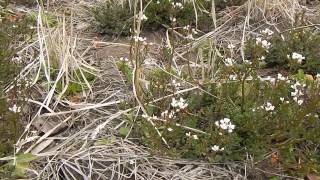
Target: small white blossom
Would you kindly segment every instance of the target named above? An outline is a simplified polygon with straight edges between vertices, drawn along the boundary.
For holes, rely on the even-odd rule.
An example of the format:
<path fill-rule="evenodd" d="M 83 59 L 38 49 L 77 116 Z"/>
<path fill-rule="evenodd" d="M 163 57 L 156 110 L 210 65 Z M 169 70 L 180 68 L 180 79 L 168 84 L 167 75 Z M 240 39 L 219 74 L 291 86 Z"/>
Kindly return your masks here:
<path fill-rule="evenodd" d="M 185 30 L 189 30 L 190 29 L 190 25 L 186 25 L 188 26 L 184 26 L 183 29 Z"/>
<path fill-rule="evenodd" d="M 169 127 L 169 128 L 166 129 L 170 132 L 174 131 L 173 130 L 173 129 Z"/>
<path fill-rule="evenodd" d="M 135 42 L 145 42 L 146 40 L 146 38 L 144 37 L 134 36 L 131 38 L 133 38 Z"/>
<path fill-rule="evenodd" d="M 304 56 L 298 53 L 294 52 L 293 52 L 291 56 L 292 59 L 297 61 L 297 63 L 301 64 L 302 62 L 305 58 Z M 290 57 L 289 54 L 288 57 Z"/>
<path fill-rule="evenodd" d="M 235 125 L 232 124 L 230 119 L 228 118 L 224 118 L 219 121 L 216 121 L 215 124 L 216 126 L 224 130 L 226 130 L 230 133 L 232 133 L 235 128 Z"/>
<path fill-rule="evenodd" d="M 185 134 L 187 135 L 185 136 L 190 137 L 191 136 L 191 132 L 189 132 Z"/>
<path fill-rule="evenodd" d="M 188 102 L 187 104 L 183 98 L 181 98 L 178 100 L 177 100 L 174 98 L 172 98 L 171 106 L 175 108 L 184 109 L 188 106 Z"/>
<path fill-rule="evenodd" d="M 197 135 L 193 135 L 193 139 L 198 140 L 199 139 Z"/>
<path fill-rule="evenodd" d="M 266 28 L 266 29 L 261 31 L 261 33 L 265 34 L 269 36 L 270 36 L 274 34 L 274 32 L 268 28 Z"/>
<path fill-rule="evenodd" d="M 231 58 L 226 58 L 225 61 L 225 65 L 229 67 L 229 66 L 233 66 L 234 62 L 235 61 Z"/>
<path fill-rule="evenodd" d="M 231 74 L 230 76 L 229 74 L 229 80 L 233 80 L 233 81 L 237 80 L 237 75 L 235 75 Z"/>
<path fill-rule="evenodd" d="M 250 65 L 252 64 L 252 62 L 248 60 L 244 60 L 244 63 Z"/>
<path fill-rule="evenodd" d="M 172 119 L 175 118 L 175 112 L 173 111 L 171 111 L 168 116 L 168 118 Z"/>
<path fill-rule="evenodd" d="M 268 101 L 264 107 L 265 110 L 268 111 L 273 111 L 275 108 L 275 106 L 274 106 L 269 102 Z"/>
<path fill-rule="evenodd" d="M 9 107 L 9 110 L 15 113 L 20 113 L 21 111 L 21 107 L 19 107 L 15 104 L 14 103 L 13 107 Z"/>
<path fill-rule="evenodd" d="M 167 116 L 168 114 L 168 110 L 165 110 L 165 111 L 161 113 L 161 117 L 163 118 Z"/>
<path fill-rule="evenodd" d="M 172 22 L 176 22 L 176 18 L 174 17 L 172 18 L 171 16 L 170 19 Z"/>
<path fill-rule="evenodd" d="M 192 28 L 192 33 L 196 35 L 198 34 L 197 30 L 194 28 Z"/>
<path fill-rule="evenodd" d="M 278 73 L 277 78 L 280 80 L 284 81 L 288 78 L 285 78 L 282 74 Z"/>
<path fill-rule="evenodd" d="M 271 43 L 266 40 L 263 40 L 261 43 L 263 48 L 268 49 L 270 48 L 271 44 Z"/>
<path fill-rule="evenodd" d="M 140 20 L 145 21 L 148 19 L 146 15 L 145 17 L 145 14 L 142 14 L 141 18 L 140 16 Z"/>
<path fill-rule="evenodd" d="M 265 60 L 265 56 L 262 56 L 258 59 L 261 60 L 263 60 L 261 61 Z"/>
<path fill-rule="evenodd" d="M 270 48 L 271 44 L 271 43 L 266 40 L 262 40 L 262 39 L 263 38 L 260 37 L 256 38 L 256 43 L 257 45 L 261 45 L 263 48 L 268 49 Z"/>
<path fill-rule="evenodd" d="M 234 49 L 235 48 L 235 44 L 234 46 L 232 43 L 227 46 L 229 50 L 230 49 Z"/>
<path fill-rule="evenodd" d="M 220 147 L 216 145 L 214 145 L 214 146 L 210 148 L 214 151 L 219 151 L 220 149 Z"/>

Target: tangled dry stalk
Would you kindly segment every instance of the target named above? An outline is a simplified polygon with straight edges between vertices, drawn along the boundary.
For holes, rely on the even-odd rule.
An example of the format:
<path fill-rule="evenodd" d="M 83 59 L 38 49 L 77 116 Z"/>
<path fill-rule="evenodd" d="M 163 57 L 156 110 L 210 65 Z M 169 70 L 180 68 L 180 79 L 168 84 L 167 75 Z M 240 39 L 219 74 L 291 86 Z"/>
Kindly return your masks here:
<path fill-rule="evenodd" d="M 26 127 L 23 135 L 17 143 L 16 153 L 21 152 L 31 152 L 39 157 L 29 172 L 30 176 L 36 179 L 185 179 L 195 180 L 220 179 L 246 179 L 250 176 L 249 169 L 254 168 L 249 157 L 247 163 L 213 164 L 195 161 L 180 160 L 154 156 L 146 148 L 134 143 L 134 139 L 123 139 L 117 137 L 117 129 L 127 124 L 121 117 L 135 110 L 137 115 L 143 108 L 143 102 L 138 103 L 137 107 L 125 110 L 118 110 L 117 105 L 124 101 L 140 98 L 136 88 L 132 93 L 122 78 L 115 65 L 115 59 L 111 57 L 105 58 L 100 63 L 95 56 L 97 49 L 104 47 L 124 47 L 128 49 L 130 43 L 119 43 L 100 41 L 91 37 L 87 38 L 85 33 L 86 21 L 91 18 L 83 13 L 82 6 L 93 6 L 92 1 L 80 1 L 82 2 L 67 3 L 69 8 L 74 10 L 72 18 L 67 19 L 63 18 L 62 26 L 56 29 L 50 28 L 43 24 L 41 15 L 42 9 L 38 8 L 38 25 L 37 29 L 38 35 L 35 41 L 24 48 L 21 52 L 29 64 L 22 70 L 20 77 L 33 77 L 35 93 L 28 100 L 36 109 Z M 257 29 L 271 26 L 281 32 L 286 25 L 295 23 L 295 15 L 303 10 L 308 12 L 313 10 L 301 5 L 297 0 L 249 0 L 244 5 L 237 7 L 230 7 L 216 14 L 212 12 L 216 26 L 214 30 L 205 34 L 186 46 L 175 48 L 174 59 L 182 59 L 176 67 L 178 72 L 186 65 L 190 63 L 207 71 L 213 81 L 215 76 L 213 64 L 216 58 L 221 55 L 215 47 L 209 50 L 213 52 L 212 62 L 205 64 L 201 57 L 201 50 L 197 48 L 205 41 L 209 41 L 217 46 L 231 43 L 241 45 L 237 55 L 244 57 L 243 47 L 246 39 L 249 35 L 257 33 Z M 62 92 L 57 94 L 55 89 L 59 80 L 66 82 L 64 91 L 70 81 L 70 75 L 74 68 L 89 72 L 99 77 L 94 83 L 85 82 L 89 90 L 75 99 L 63 99 Z M 34 122 L 39 119 L 45 121 L 52 119 L 58 122 L 42 135 L 33 134 L 31 130 Z M 36 84 L 41 73 L 45 75 L 48 84 L 55 84 L 45 89 Z M 50 75 L 50 67 L 53 63 L 57 63 L 59 68 L 58 76 L 54 80 Z M 197 60 L 190 62 L 182 56 L 192 50 L 197 52 Z M 191 84 L 183 91 L 190 91 L 202 88 L 195 84 Z M 34 51 L 40 52 L 38 57 L 31 59 Z M 67 130 L 60 133 L 55 132 L 65 126 Z M 135 70 L 139 72 L 141 67 L 137 66 Z M 99 70 L 95 67 L 99 64 Z M 207 75 L 202 74 L 202 78 Z"/>

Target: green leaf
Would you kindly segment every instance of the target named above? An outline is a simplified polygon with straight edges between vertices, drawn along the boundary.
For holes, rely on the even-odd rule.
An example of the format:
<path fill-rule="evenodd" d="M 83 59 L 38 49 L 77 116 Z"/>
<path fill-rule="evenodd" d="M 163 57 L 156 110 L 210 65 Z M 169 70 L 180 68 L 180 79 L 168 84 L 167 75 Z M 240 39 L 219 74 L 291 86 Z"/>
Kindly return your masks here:
<path fill-rule="evenodd" d="M 127 136 L 128 132 L 129 134 L 130 129 L 126 127 L 121 127 L 119 130 L 120 135 L 123 136 Z"/>
<path fill-rule="evenodd" d="M 26 153 L 24 154 L 18 154 L 16 157 L 16 161 L 17 165 L 19 163 L 23 163 L 30 162 L 38 158 L 37 157 L 37 156 L 34 155 L 30 153 Z"/>

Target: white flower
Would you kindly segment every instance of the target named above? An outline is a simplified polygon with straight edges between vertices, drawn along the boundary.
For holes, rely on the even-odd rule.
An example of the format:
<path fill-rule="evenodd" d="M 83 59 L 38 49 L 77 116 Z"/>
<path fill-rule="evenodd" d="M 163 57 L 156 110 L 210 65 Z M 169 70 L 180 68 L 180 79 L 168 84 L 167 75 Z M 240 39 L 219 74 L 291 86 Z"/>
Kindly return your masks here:
<path fill-rule="evenodd" d="M 270 36 L 274 34 L 274 32 L 268 28 L 266 28 L 266 29 L 261 31 L 261 33 L 265 34 L 269 36 Z"/>
<path fill-rule="evenodd" d="M 175 3 L 173 2 L 171 3 L 174 8 L 178 8 L 183 9 L 183 4 L 179 2 Z"/>
<path fill-rule="evenodd" d="M 262 61 L 265 60 L 265 56 L 262 56 L 258 59 Z"/>
<path fill-rule="evenodd" d="M 237 75 L 229 75 L 229 80 L 233 80 L 233 81 L 237 80 Z"/>
<path fill-rule="evenodd" d="M 274 107 L 269 101 L 268 103 L 267 101 L 266 106 L 264 106 L 264 109 L 267 111 L 273 111 L 275 109 L 275 105 Z"/>
<path fill-rule="evenodd" d="M 198 136 L 197 135 L 193 135 L 193 139 L 198 140 Z"/>
<path fill-rule="evenodd" d="M 277 76 L 278 79 L 283 81 L 287 79 L 281 74 L 279 72 Z"/>
<path fill-rule="evenodd" d="M 261 78 L 263 77 L 259 77 L 260 80 L 263 81 L 270 81 L 270 83 L 274 83 L 275 82 L 275 78 L 270 77 L 272 76 L 269 76 L 265 77 Z"/>
<path fill-rule="evenodd" d="M 161 113 L 161 117 L 163 118 L 167 116 L 168 114 L 168 110 L 165 110 L 165 111 Z"/>
<path fill-rule="evenodd" d="M 194 40 L 194 38 L 192 34 L 188 34 L 186 38 L 192 40 Z"/>
<path fill-rule="evenodd" d="M 198 34 L 197 30 L 194 28 L 192 28 L 192 33 L 196 35 Z"/>
<path fill-rule="evenodd" d="M 266 40 L 263 40 L 261 43 L 263 48 L 268 49 L 270 48 L 271 44 L 271 43 Z"/>
<path fill-rule="evenodd" d="M 14 103 L 13 107 L 9 107 L 9 110 L 15 113 L 20 113 L 21 111 L 21 107 L 19 107 L 15 104 Z"/>
<path fill-rule="evenodd" d="M 179 101 L 174 98 L 172 98 L 171 106 L 175 108 L 179 107 L 177 108 L 181 109 L 185 109 L 188 105 L 183 98 L 180 98 Z"/>
<path fill-rule="evenodd" d="M 247 64 L 251 65 L 252 63 L 252 62 L 248 60 L 244 60 L 244 63 Z"/>
<path fill-rule="evenodd" d="M 169 127 L 169 128 L 166 129 L 170 132 L 174 131 L 173 130 L 173 129 Z"/>
<path fill-rule="evenodd" d="M 144 37 L 134 36 L 131 38 L 133 38 L 135 42 L 145 42 L 146 40 L 146 38 Z"/>
<path fill-rule="evenodd" d="M 219 151 L 220 149 L 221 148 L 217 145 L 214 145 L 214 146 L 210 148 L 214 151 Z"/>
<path fill-rule="evenodd" d="M 291 56 L 292 59 L 297 61 L 297 63 L 301 64 L 302 62 L 305 58 L 303 55 L 299 54 L 300 53 L 293 52 Z"/>
<path fill-rule="evenodd" d="M 284 99 L 284 97 L 280 97 L 280 101 L 283 102 L 284 102 L 285 97 Z"/>
<path fill-rule="evenodd" d="M 176 22 L 176 18 L 172 17 L 174 18 L 170 17 L 170 19 L 172 22 Z"/>
<path fill-rule="evenodd" d="M 259 45 L 261 44 L 262 47 L 266 49 L 269 49 L 271 45 L 271 43 L 266 40 L 262 40 L 262 39 L 263 38 L 260 37 L 256 38 L 256 44 Z"/>
<path fill-rule="evenodd" d="M 301 99 L 297 101 L 298 105 L 302 105 L 304 101 Z"/>
<path fill-rule="evenodd" d="M 187 135 L 185 136 L 190 137 L 191 136 L 191 132 L 189 132 L 185 134 Z"/>
<path fill-rule="evenodd" d="M 215 145 L 211 147 L 211 150 L 216 152 L 219 151 L 223 151 L 224 149 L 225 148 L 221 148 L 217 145 Z"/>
<path fill-rule="evenodd" d="M 145 17 L 145 14 L 142 14 L 141 18 L 140 16 L 140 20 L 147 20 L 148 19 L 146 15 Z"/>
<path fill-rule="evenodd" d="M 190 26 L 191 25 L 186 25 L 188 26 L 184 26 L 183 29 L 185 30 L 189 30 Z"/>
<path fill-rule="evenodd" d="M 169 119 L 171 119 L 175 117 L 175 112 L 173 111 L 171 111 L 168 116 Z"/>
<path fill-rule="evenodd" d="M 262 38 L 261 37 L 257 37 L 256 39 L 256 43 L 257 45 L 261 43 L 262 42 Z"/>
<path fill-rule="evenodd" d="M 226 58 L 225 61 L 225 65 L 228 66 L 233 66 L 234 62 L 235 61 L 231 58 Z"/>
<path fill-rule="evenodd" d="M 235 48 L 235 44 L 234 46 L 232 43 L 227 46 L 229 50 L 230 49 L 234 49 Z"/>
<path fill-rule="evenodd" d="M 216 126 L 224 130 L 226 130 L 230 133 L 232 133 L 235 128 L 235 125 L 232 124 L 230 119 L 228 118 L 224 118 L 219 121 L 216 121 L 215 124 Z"/>

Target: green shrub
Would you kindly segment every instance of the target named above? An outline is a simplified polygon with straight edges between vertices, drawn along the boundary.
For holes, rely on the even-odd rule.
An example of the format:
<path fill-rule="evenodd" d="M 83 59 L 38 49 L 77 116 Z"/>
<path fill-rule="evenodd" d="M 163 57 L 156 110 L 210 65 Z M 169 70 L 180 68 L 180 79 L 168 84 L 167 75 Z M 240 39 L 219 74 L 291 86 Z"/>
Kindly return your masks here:
<path fill-rule="evenodd" d="M 316 173 L 320 171 L 320 150 L 318 146 L 320 142 L 320 121 L 319 117 L 320 109 L 320 73 L 311 77 L 309 70 L 302 65 L 297 67 L 288 66 L 287 76 L 279 74 L 263 77 L 259 76 L 264 67 L 261 62 L 279 58 L 279 53 L 283 53 L 286 58 L 288 53 L 292 53 L 298 50 L 296 45 L 287 52 L 277 50 L 276 46 L 285 46 L 286 41 L 280 45 L 272 41 L 278 36 L 269 31 L 264 30 L 262 38 L 252 39 L 246 43 L 246 60 L 237 62 L 237 59 L 227 58 L 233 54 L 233 48 L 219 48 L 220 54 L 226 57 L 217 58 L 215 68 L 217 69 L 214 81 L 207 79 L 201 81 L 200 89 L 179 93 L 183 89 L 188 89 L 189 85 L 186 81 L 197 84 L 196 78 L 188 71 L 184 72 L 179 77 L 177 72 L 169 66 L 165 66 L 165 70 L 156 68 L 143 72 L 146 84 L 139 92 L 139 100 L 144 103 L 147 113 L 134 118 L 137 112 L 127 116 L 129 123 L 133 125 L 131 137 L 139 139 L 141 143 L 153 149 L 155 154 L 168 155 L 174 158 L 182 158 L 202 160 L 213 162 L 245 161 L 249 155 L 257 166 L 268 166 L 294 176 L 302 176 L 309 173 Z M 300 50 L 305 50 L 306 61 L 316 54 L 316 43 L 310 43 Z M 204 43 L 198 47 L 203 49 L 203 62 L 209 62 L 207 52 L 208 43 Z M 170 52 L 161 55 L 164 62 L 170 61 Z M 311 68 L 319 68 L 318 64 Z M 154 127 L 163 135 L 158 134 Z M 154 121 L 154 126 L 149 122 Z M 140 55 L 146 52 L 142 50 Z"/>
<path fill-rule="evenodd" d="M 278 67 L 278 68 L 293 72 L 296 72 L 300 69 L 304 70 L 307 73 L 315 75 L 320 72 L 320 56 L 319 52 L 320 48 L 320 34 L 307 29 L 301 30 L 294 30 L 281 34 L 276 35 L 267 40 L 272 44 L 269 50 L 265 49 L 260 46 L 255 44 L 256 40 L 252 40 L 247 47 L 247 51 L 249 55 L 248 58 L 254 59 L 259 57 L 252 57 L 252 54 L 265 57 L 265 62 L 268 67 Z"/>
<path fill-rule="evenodd" d="M 190 2 L 183 4 L 183 7 L 178 6 L 174 6 L 170 0 L 160 0 L 158 1 L 154 0 L 150 1 L 150 4 L 147 0 L 143 2 L 146 5 L 144 14 L 146 18 L 143 24 L 143 28 L 146 30 L 157 30 L 172 26 L 172 19 L 176 18 L 175 26 L 183 27 L 188 25 L 195 26 L 196 22 L 195 7 L 197 10 L 198 22 L 198 26 L 200 30 L 207 31 L 212 29 L 213 24 L 210 15 L 211 6 L 211 2 L 204 0 L 197 0 L 195 6 Z M 98 26 L 99 32 L 107 34 L 116 35 L 124 35 L 126 36 L 130 34 L 130 28 L 132 27 L 134 16 L 133 10 L 126 1 L 125 3 L 120 5 L 119 3 L 110 2 L 106 2 L 100 6 L 95 7 L 92 11 L 93 16 Z"/>
<path fill-rule="evenodd" d="M 19 18 L 9 19 L 13 16 L 12 12 L 11 12 L 4 8 L 0 9 L 0 19 L 1 17 L 0 26 L 0 77 L 0 157 L 6 156 L 10 154 L 13 149 L 13 145 L 18 137 L 21 130 L 21 125 L 19 121 L 19 115 L 22 107 L 21 100 L 25 95 L 23 90 L 25 86 L 26 82 L 22 81 L 14 82 L 14 78 L 18 75 L 19 71 L 21 68 L 20 55 L 15 53 L 20 49 L 15 48 L 16 43 L 20 41 L 28 41 L 32 36 L 33 30 L 29 28 L 33 24 L 23 16 Z M 5 88 L 9 88 L 11 90 L 6 93 Z M 7 100 L 9 97 L 11 100 L 9 103 Z"/>
<path fill-rule="evenodd" d="M 133 20 L 132 22 L 133 13 L 131 9 L 130 11 L 129 4 L 125 2 L 124 6 L 121 6 L 116 3 L 112 2 L 105 2 L 105 3 L 92 9 L 92 13 L 95 20 L 97 24 L 98 31 L 101 33 L 105 34 L 118 35 L 122 35 L 126 36 L 130 34 L 130 29 L 132 25 Z"/>

